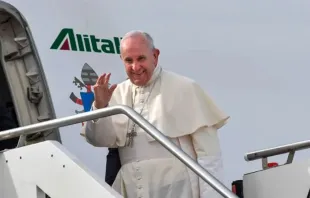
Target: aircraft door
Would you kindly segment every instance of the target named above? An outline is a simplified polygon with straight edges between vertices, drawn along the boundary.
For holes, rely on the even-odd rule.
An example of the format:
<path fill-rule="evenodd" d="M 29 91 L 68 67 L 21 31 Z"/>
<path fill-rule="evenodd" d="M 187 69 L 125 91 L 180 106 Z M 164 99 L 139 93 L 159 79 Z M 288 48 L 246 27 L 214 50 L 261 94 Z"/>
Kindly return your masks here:
<path fill-rule="evenodd" d="M 6 12 L 0 12 L 0 50 L 1 64 L 3 71 L 3 76 L 6 79 L 8 92 L 7 95 L 9 95 L 11 107 L 6 107 L 13 109 L 13 114 L 16 114 L 16 119 L 19 126 L 23 126 L 32 124 L 52 119 L 54 118 L 54 113 L 52 107 L 51 101 L 49 97 L 45 80 L 40 63 L 29 33 L 30 33 L 25 26 L 26 23 L 21 23 L 21 18 L 17 19 L 12 15 Z M 56 129 L 39 133 L 20 137 L 18 147 L 46 140 L 55 140 L 61 142 L 57 129 Z M 0 9 L 4 6 L 0 2 Z"/>

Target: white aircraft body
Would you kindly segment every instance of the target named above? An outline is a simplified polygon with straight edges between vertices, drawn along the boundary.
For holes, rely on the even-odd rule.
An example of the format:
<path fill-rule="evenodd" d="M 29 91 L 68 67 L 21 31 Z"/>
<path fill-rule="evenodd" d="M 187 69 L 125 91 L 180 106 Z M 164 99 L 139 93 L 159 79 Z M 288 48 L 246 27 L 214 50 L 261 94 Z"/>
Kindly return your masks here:
<path fill-rule="evenodd" d="M 159 64 L 164 68 L 195 79 L 215 101 L 231 118 L 226 126 L 219 131 L 225 170 L 225 184 L 229 189 L 233 180 L 242 179 L 244 174 L 261 169 L 261 161 L 246 162 L 243 157 L 246 152 L 307 139 L 310 104 L 309 79 L 310 29 L 310 5 L 308 1 L 297 0 L 293 2 L 272 0 L 255 2 L 227 1 L 151 1 L 57 0 L 45 1 L 5 0 L 0 2 L 0 25 L 1 65 L 0 75 L 1 85 L 0 101 L 8 105 L 12 103 L 20 127 L 57 118 L 65 117 L 89 111 L 93 98 L 93 86 L 97 77 L 104 73 L 111 72 L 111 83 L 119 83 L 127 78 L 120 56 L 119 46 L 122 35 L 131 30 L 144 30 L 153 36 L 156 47 L 160 49 Z M 84 137 L 80 135 L 82 123 L 34 135 L 20 137 L 18 147 L 46 140 L 57 140 L 90 170 L 103 179 L 105 175 L 107 148 L 96 148 L 86 142 Z M 270 160 L 282 164 L 286 157 L 278 156 Z M 304 159 L 307 155 L 307 151 L 297 153 L 297 159 Z"/>

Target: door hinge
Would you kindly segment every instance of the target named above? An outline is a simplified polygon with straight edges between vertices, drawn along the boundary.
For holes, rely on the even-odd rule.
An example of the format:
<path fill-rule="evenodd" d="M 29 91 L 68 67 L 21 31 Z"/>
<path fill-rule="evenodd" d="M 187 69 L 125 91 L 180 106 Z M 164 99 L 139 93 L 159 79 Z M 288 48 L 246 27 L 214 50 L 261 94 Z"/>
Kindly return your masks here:
<path fill-rule="evenodd" d="M 33 87 L 27 87 L 27 94 L 28 100 L 32 103 L 37 104 L 41 101 L 43 94 L 43 92 L 38 88 L 40 87 L 36 87 L 32 86 Z"/>

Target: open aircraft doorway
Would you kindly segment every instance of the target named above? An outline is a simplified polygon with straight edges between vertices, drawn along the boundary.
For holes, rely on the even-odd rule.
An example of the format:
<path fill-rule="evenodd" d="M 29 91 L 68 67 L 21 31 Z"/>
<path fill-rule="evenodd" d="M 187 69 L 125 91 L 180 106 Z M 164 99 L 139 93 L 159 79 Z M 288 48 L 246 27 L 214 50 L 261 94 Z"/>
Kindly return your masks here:
<path fill-rule="evenodd" d="M 24 126 L 56 118 L 49 94 L 47 85 L 39 57 L 34 44 L 29 27 L 19 11 L 12 6 L 0 0 L 0 48 L 1 60 L 0 77 L 1 87 L 0 102 L 0 118 L 3 118 L 0 122 L 4 127 L 0 126 L 1 131 L 20 126 Z M 0 142 L 0 150 L 10 149 L 46 140 L 55 140 L 61 142 L 59 133 L 56 129 L 31 135 L 18 137 Z"/>

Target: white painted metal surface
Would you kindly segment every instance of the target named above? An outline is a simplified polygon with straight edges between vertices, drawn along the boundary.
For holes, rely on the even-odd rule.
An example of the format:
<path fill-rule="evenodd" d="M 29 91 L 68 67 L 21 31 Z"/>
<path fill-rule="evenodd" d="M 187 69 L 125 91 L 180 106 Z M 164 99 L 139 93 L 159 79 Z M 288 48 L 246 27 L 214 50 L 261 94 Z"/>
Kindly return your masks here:
<path fill-rule="evenodd" d="M 191 77 L 198 81 L 233 118 L 232 122 L 220 132 L 224 159 L 225 175 L 227 184 L 233 179 L 238 178 L 245 172 L 252 172 L 260 166 L 260 162 L 244 163 L 240 156 L 246 151 L 273 144 L 282 144 L 289 141 L 297 141 L 308 137 L 308 133 L 303 131 L 307 127 L 308 113 L 310 109 L 308 88 L 309 80 L 309 20 L 306 1 L 298 1 L 293 4 L 289 1 L 234 2 L 223 4 L 216 2 L 199 1 L 195 3 L 167 3 L 160 1 L 150 3 L 114 1 L 109 3 L 105 1 L 63 0 L 46 1 L 32 0 L 31 3 L 23 0 L 0 0 L 0 10 L 8 12 L 24 25 L 28 24 L 26 33 L 32 32 L 33 38 L 28 36 L 28 41 L 38 47 L 31 49 L 32 53 L 22 58 L 4 62 L 8 80 L 13 83 L 10 87 L 19 116 L 21 126 L 38 122 L 37 118 L 50 114 L 52 118 L 71 115 L 81 107 L 69 100 L 69 94 L 73 92 L 78 95 L 80 91 L 72 83 L 72 78 L 80 76 L 82 67 L 86 62 L 99 74 L 112 71 L 113 83 L 123 80 L 125 76 L 118 54 L 65 50 L 50 48 L 62 28 L 72 28 L 75 34 L 87 34 L 106 39 L 120 37 L 126 32 L 132 29 L 141 28 L 153 34 L 158 47 L 162 50 L 161 63 L 165 68 Z M 104 177 L 106 150 L 91 147 L 78 134 L 82 125 L 78 124 L 74 126 L 63 128 L 61 134 L 67 149 L 76 154 L 88 166 Z M 30 49 L 28 45 L 24 50 L 18 49 L 20 39 L 26 35 L 24 31 L 20 31 L 19 26 L 9 26 L 1 20 L 1 47 L 3 56 L 15 51 L 23 52 Z M 48 84 L 44 89 L 51 108 L 46 107 L 47 100 L 36 107 L 27 100 L 26 91 L 30 84 L 29 78 L 25 74 L 31 70 L 40 71 L 41 81 L 40 86 Z M 279 148 L 255 153 L 254 158 L 286 151 Z M 270 170 L 248 174 L 255 180 Z M 58 135 L 49 135 L 48 139 L 58 139 Z M 135 9 L 142 11 L 119 14 Z M 0 177 L 9 174 L 0 170 Z M 0 185 L 0 190 L 11 187 Z M 303 157 L 308 158 L 309 153 L 304 153 Z M 163 13 L 158 16 L 158 9 Z M 253 185 L 250 190 L 256 191 Z M 270 181 L 265 187 L 272 185 Z M 176 12 L 171 16 L 171 10 Z M 145 17 L 140 17 L 143 11 Z M 16 21 L 11 24 L 19 25 Z M 47 23 L 52 19 L 54 23 Z M 261 177 L 264 181 L 267 177 Z M 281 169 L 270 169 L 276 171 Z"/>
<path fill-rule="evenodd" d="M 84 166 L 78 159 L 67 151 L 59 142 L 53 141 L 46 141 L 44 142 L 22 147 L 4 152 L 0 154 L 0 198 L 45 198 L 45 194 L 52 198 L 84 198 L 88 197 L 95 198 L 118 198 L 122 197 L 107 184 L 101 180 Z"/>
<path fill-rule="evenodd" d="M 243 180 L 244 198 L 310 198 L 310 159 L 302 162 L 297 162 L 260 171 L 245 174 Z"/>

